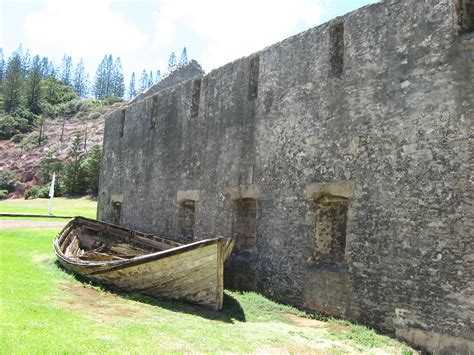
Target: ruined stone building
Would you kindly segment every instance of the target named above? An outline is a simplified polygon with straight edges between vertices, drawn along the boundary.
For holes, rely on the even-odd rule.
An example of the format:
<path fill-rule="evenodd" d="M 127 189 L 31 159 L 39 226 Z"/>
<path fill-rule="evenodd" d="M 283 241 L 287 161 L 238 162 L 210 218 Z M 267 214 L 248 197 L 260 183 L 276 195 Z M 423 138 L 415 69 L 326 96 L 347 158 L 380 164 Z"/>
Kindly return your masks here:
<path fill-rule="evenodd" d="M 471 183 L 472 163 L 471 126 L 474 115 L 474 0 L 387 0 L 349 13 L 203 75 L 169 87 L 111 114 L 106 121 L 98 219 L 185 242 L 221 235 L 236 237 L 236 249 L 227 266 L 225 276 L 228 287 L 259 292 L 281 302 L 371 325 L 427 350 L 474 352 L 474 249 Z"/>

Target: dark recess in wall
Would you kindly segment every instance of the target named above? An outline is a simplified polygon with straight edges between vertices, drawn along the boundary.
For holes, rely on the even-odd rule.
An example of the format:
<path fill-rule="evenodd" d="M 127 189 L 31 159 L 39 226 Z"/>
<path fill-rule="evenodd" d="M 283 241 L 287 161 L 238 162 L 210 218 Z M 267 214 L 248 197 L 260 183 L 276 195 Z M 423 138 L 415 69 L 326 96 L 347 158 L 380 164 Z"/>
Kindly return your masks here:
<path fill-rule="evenodd" d="M 113 224 L 120 225 L 121 217 L 122 204 L 118 202 L 116 202 L 112 204 L 112 212 L 113 210 L 112 222 Z"/>
<path fill-rule="evenodd" d="M 178 219 L 179 223 L 179 228 L 184 241 L 192 242 L 194 239 L 195 214 L 195 201 L 191 200 L 183 200 L 179 205 Z"/>
<path fill-rule="evenodd" d="M 155 95 L 152 100 L 152 104 L 150 112 L 150 120 L 149 129 L 151 130 L 155 128 L 156 122 L 156 118 L 155 120 L 156 115 L 155 110 L 156 112 L 157 102 L 157 98 Z"/>
<path fill-rule="evenodd" d="M 119 134 L 120 138 L 122 138 L 124 134 L 125 117 L 126 113 L 125 110 L 123 110 L 121 111 L 120 122 L 120 130 Z"/>
<path fill-rule="evenodd" d="M 319 202 L 316 207 L 315 215 L 316 217 L 314 235 L 314 244 L 313 255 L 315 263 L 323 265 L 326 264 L 343 263 L 345 259 L 346 235 L 346 231 L 348 204 L 344 201 L 339 202 Z"/>
<path fill-rule="evenodd" d="M 191 113 L 191 117 L 194 118 L 198 116 L 199 112 L 200 95 L 201 85 L 201 79 L 199 78 L 192 81 L 192 92 Z"/>
<path fill-rule="evenodd" d="M 459 0 L 459 3 L 457 4 L 457 8 L 460 30 L 461 33 L 468 33 L 474 31 L 474 0 Z"/>
<path fill-rule="evenodd" d="M 259 57 L 260 56 L 256 55 L 250 59 L 249 72 L 249 79 L 248 96 L 248 100 L 252 101 L 256 99 L 258 95 L 258 88 L 259 66 Z"/>
<path fill-rule="evenodd" d="M 234 236 L 236 243 L 236 250 L 238 251 L 250 249 L 254 248 L 256 244 L 256 217 L 257 209 L 256 200 L 251 198 L 245 198 L 243 199 L 239 199 L 235 201 L 234 230 Z"/>
<path fill-rule="evenodd" d="M 344 67 L 344 22 L 340 22 L 330 26 L 330 51 L 331 75 L 338 76 L 342 74 Z"/>

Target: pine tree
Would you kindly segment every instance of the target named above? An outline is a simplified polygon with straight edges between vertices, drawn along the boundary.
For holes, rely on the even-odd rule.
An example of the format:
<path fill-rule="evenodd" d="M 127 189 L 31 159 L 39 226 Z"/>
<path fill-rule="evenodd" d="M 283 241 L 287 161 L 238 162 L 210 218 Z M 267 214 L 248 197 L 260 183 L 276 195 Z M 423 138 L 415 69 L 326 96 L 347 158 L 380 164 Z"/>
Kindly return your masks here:
<path fill-rule="evenodd" d="M 49 60 L 47 57 L 43 57 L 41 60 L 41 72 L 42 78 L 43 80 L 47 79 L 50 74 L 49 69 Z"/>
<path fill-rule="evenodd" d="M 147 87 L 151 87 L 154 83 L 153 78 L 153 72 L 150 70 L 148 77 L 148 82 Z"/>
<path fill-rule="evenodd" d="M 5 74 L 5 62 L 3 53 L 3 49 L 1 47 L 0 49 L 0 86 L 3 83 Z"/>
<path fill-rule="evenodd" d="M 56 149 L 51 149 L 46 153 L 46 157 L 41 161 L 39 169 L 39 175 L 41 183 L 44 185 L 50 182 L 54 173 L 56 173 L 55 186 L 55 196 L 62 196 L 62 189 L 61 185 L 63 166 L 61 160 L 58 159 Z"/>
<path fill-rule="evenodd" d="M 157 70 L 155 78 L 155 83 L 157 83 L 161 81 L 161 74 L 160 70 Z"/>
<path fill-rule="evenodd" d="M 182 67 L 188 64 L 188 61 L 187 50 L 185 46 L 182 51 L 181 58 L 179 63 L 179 67 Z"/>
<path fill-rule="evenodd" d="M 61 161 L 57 158 L 57 149 L 50 149 L 46 154 L 45 158 L 41 161 L 39 169 L 39 176 L 42 183 L 45 184 L 51 181 L 54 172 L 59 173 L 62 171 L 63 167 Z"/>
<path fill-rule="evenodd" d="M 107 55 L 106 57 L 105 55 L 103 59 L 97 68 L 94 80 L 93 93 L 96 99 L 102 99 L 104 96 L 104 89 L 105 67 L 105 63 L 107 59 Z"/>
<path fill-rule="evenodd" d="M 141 92 L 147 89 L 148 85 L 148 75 L 145 69 L 144 69 L 141 76 L 139 84 L 139 88 L 140 92 Z"/>
<path fill-rule="evenodd" d="M 24 54 L 23 51 L 22 43 L 20 43 L 16 51 L 16 54 L 18 54 L 21 62 L 23 59 Z"/>
<path fill-rule="evenodd" d="M 96 99 L 102 99 L 108 96 L 113 96 L 113 88 L 114 80 L 113 82 L 114 66 L 113 59 L 112 55 L 105 55 L 102 61 L 99 65 L 96 73 L 93 91 Z"/>
<path fill-rule="evenodd" d="M 85 176 L 85 180 L 87 188 L 87 193 L 92 195 L 97 196 L 98 192 L 99 179 L 102 153 L 99 145 L 95 145 L 91 150 L 84 164 Z"/>
<path fill-rule="evenodd" d="M 82 57 L 75 69 L 74 74 L 73 86 L 75 91 L 78 95 L 81 98 L 85 98 L 88 92 L 88 75 L 85 69 L 85 68 Z"/>
<path fill-rule="evenodd" d="M 23 56 L 22 54 L 21 62 L 22 64 L 22 71 L 23 77 L 25 80 L 27 76 L 28 76 L 31 64 L 31 60 L 30 51 L 28 48 Z"/>
<path fill-rule="evenodd" d="M 20 61 L 21 69 L 22 79 L 25 79 L 27 75 L 29 69 L 30 61 L 30 53 L 29 48 L 24 54 L 22 44 L 20 43 L 16 52 L 18 54 Z"/>
<path fill-rule="evenodd" d="M 119 98 L 123 98 L 123 97 L 125 93 L 125 85 L 122 67 L 120 57 L 117 57 L 114 64 L 112 77 L 113 85 L 111 93 L 111 97 L 112 96 Z"/>
<path fill-rule="evenodd" d="M 67 85 L 71 85 L 73 84 L 72 79 L 72 74 L 73 68 L 72 57 L 65 54 L 64 54 L 60 68 L 60 79 L 63 84 Z"/>
<path fill-rule="evenodd" d="M 133 71 L 132 73 L 129 84 L 128 95 L 129 99 L 131 99 L 135 97 L 137 93 L 136 92 L 136 83 L 135 74 Z"/>
<path fill-rule="evenodd" d="M 81 148 L 82 145 L 80 136 L 79 134 L 75 136 L 68 154 L 68 161 L 65 167 L 63 181 L 66 194 L 71 195 L 82 195 L 86 192 L 85 175 L 85 170 L 83 164 L 84 156 L 83 152 Z"/>
<path fill-rule="evenodd" d="M 114 76 L 114 65 L 113 58 L 111 54 L 108 55 L 106 59 L 105 66 L 105 79 L 104 96 L 112 96 L 114 81 L 113 74 Z"/>
<path fill-rule="evenodd" d="M 177 61 L 176 56 L 174 52 L 173 51 L 170 55 L 168 62 L 168 74 L 172 73 L 173 71 L 177 69 Z"/>
<path fill-rule="evenodd" d="M 41 85 L 42 77 L 40 56 L 36 55 L 31 62 L 29 73 L 26 83 L 25 97 L 26 101 L 26 107 L 33 113 L 38 115 L 41 111 L 41 107 L 40 103 L 41 97 Z"/>
<path fill-rule="evenodd" d="M 5 79 L 3 85 L 4 107 L 5 112 L 12 112 L 20 107 L 21 99 L 21 92 L 23 83 L 22 70 L 21 59 L 20 55 L 15 51 L 10 58 L 9 58 L 5 74 Z"/>
<path fill-rule="evenodd" d="M 56 78 L 57 80 L 58 76 L 58 71 L 54 65 L 54 64 L 50 59 L 48 66 L 48 73 L 49 71 L 48 77 Z"/>

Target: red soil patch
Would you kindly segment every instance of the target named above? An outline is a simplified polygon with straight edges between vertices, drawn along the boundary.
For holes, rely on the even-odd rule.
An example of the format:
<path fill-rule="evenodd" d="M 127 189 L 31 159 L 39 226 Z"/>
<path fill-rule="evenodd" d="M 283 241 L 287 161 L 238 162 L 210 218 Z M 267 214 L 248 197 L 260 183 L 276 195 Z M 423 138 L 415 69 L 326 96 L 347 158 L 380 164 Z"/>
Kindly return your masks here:
<path fill-rule="evenodd" d="M 61 299 L 56 298 L 56 302 L 62 306 L 71 310 L 89 313 L 93 315 L 94 319 L 103 322 L 114 322 L 121 318 L 127 318 L 140 316 L 141 319 L 146 315 L 140 305 L 132 305 L 126 304 L 127 301 L 120 298 L 118 296 L 100 291 L 92 287 L 65 282 L 60 283 L 60 288 L 65 297 Z"/>
<path fill-rule="evenodd" d="M 289 313 L 284 313 L 282 314 L 285 318 L 289 319 L 295 323 L 302 326 L 319 327 L 327 327 L 328 324 L 322 321 L 317 320 L 313 319 L 305 318 Z"/>

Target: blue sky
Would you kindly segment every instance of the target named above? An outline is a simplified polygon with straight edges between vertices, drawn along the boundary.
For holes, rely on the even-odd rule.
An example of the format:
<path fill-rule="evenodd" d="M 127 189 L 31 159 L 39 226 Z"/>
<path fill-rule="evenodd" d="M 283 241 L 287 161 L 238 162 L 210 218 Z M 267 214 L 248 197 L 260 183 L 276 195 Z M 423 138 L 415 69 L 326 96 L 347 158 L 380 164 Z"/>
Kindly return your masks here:
<path fill-rule="evenodd" d="M 92 78 L 103 55 L 110 53 L 121 58 L 127 80 L 133 70 L 139 76 L 143 69 L 165 72 L 169 55 L 174 50 L 179 58 L 182 48 L 187 47 L 189 57 L 199 61 L 206 72 L 300 32 L 378 0 L 241 0 L 237 1 L 229 0 L 140 0 L 136 1 L 122 0 L 0 0 L 0 46 L 7 57 L 22 43 L 24 49 L 29 48 L 32 53 L 50 57 L 58 65 L 64 53 L 71 55 L 76 62 L 82 57 Z"/>

